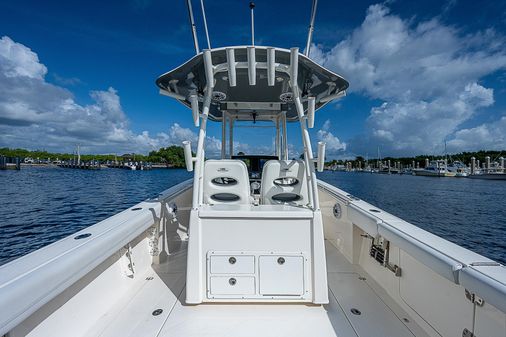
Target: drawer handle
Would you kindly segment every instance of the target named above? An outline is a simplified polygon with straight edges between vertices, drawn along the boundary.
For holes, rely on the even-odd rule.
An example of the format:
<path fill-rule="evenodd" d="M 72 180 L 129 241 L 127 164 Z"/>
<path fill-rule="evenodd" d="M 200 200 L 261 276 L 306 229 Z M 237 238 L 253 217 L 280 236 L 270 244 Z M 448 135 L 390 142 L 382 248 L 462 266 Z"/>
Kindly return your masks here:
<path fill-rule="evenodd" d="M 229 280 L 229 284 L 232 286 L 234 286 L 237 282 L 238 281 L 234 278 L 230 278 Z"/>
<path fill-rule="evenodd" d="M 283 257 L 279 257 L 277 260 L 278 264 L 283 265 L 285 263 L 285 259 Z"/>
<path fill-rule="evenodd" d="M 234 257 L 230 257 L 228 261 L 229 261 L 230 264 L 235 264 L 236 262 L 236 258 Z"/>

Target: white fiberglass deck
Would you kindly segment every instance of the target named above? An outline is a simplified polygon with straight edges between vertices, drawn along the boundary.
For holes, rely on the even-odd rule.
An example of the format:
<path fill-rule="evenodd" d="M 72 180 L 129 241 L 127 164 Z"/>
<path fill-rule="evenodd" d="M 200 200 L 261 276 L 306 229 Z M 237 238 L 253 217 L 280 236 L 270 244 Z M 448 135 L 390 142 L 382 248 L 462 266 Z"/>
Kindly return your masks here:
<path fill-rule="evenodd" d="M 365 273 L 351 264 L 330 243 L 326 242 L 330 303 L 324 306 L 297 304 L 216 304 L 184 305 L 185 293 L 186 243 L 177 242 L 178 248 L 170 256 L 168 262 L 156 266 L 144 275 L 138 277 L 138 285 L 132 288 L 130 296 L 125 296 L 125 302 L 121 303 L 108 315 L 104 316 L 89 335 L 110 336 L 176 336 L 180 337 L 193 336 L 288 336 L 292 337 L 323 336 L 383 336 L 387 337 L 426 336 L 403 311 L 388 300 L 381 291 Z M 155 317 L 152 313 L 157 309 L 163 309 L 162 313 Z M 350 309 L 358 309 L 362 315 L 354 315 Z"/>

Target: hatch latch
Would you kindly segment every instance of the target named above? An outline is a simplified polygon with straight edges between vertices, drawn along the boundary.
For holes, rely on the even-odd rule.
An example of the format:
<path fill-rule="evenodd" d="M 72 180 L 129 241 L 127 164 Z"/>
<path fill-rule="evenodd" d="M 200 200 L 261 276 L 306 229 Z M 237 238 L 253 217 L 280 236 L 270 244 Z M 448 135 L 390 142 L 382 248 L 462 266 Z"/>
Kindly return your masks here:
<path fill-rule="evenodd" d="M 470 291 L 466 289 L 465 290 L 465 295 L 468 300 L 472 303 L 477 305 L 478 306 L 482 307 L 484 304 L 484 300 L 480 297 Z"/>
<path fill-rule="evenodd" d="M 465 327 L 462 333 L 462 337 L 478 337 L 475 334 L 466 328 Z"/>
<path fill-rule="evenodd" d="M 123 270 L 124 274 L 128 277 L 133 278 L 135 272 L 133 259 L 132 254 L 132 249 L 130 244 L 129 244 L 124 247 L 125 251 L 123 256 L 122 259 Z"/>

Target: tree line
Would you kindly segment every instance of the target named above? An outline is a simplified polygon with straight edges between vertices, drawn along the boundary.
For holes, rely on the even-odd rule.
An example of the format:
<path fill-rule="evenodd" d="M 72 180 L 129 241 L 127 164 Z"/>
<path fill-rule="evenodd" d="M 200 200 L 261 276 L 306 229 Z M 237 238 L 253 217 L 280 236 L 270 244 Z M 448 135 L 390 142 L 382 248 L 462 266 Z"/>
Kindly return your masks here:
<path fill-rule="evenodd" d="M 98 161 L 102 163 L 116 161 L 128 161 L 147 162 L 161 164 L 165 164 L 172 167 L 185 167 L 184 151 L 183 147 L 173 145 L 171 146 L 152 151 L 147 155 L 131 153 L 121 155 L 109 154 L 81 154 L 81 160 L 85 162 L 90 161 Z M 61 153 L 51 152 L 44 150 L 34 150 L 34 151 L 23 149 L 0 148 L 0 155 L 8 157 L 17 157 L 22 159 L 27 158 L 55 161 L 56 160 L 72 160 L 78 157 L 76 153 Z"/>

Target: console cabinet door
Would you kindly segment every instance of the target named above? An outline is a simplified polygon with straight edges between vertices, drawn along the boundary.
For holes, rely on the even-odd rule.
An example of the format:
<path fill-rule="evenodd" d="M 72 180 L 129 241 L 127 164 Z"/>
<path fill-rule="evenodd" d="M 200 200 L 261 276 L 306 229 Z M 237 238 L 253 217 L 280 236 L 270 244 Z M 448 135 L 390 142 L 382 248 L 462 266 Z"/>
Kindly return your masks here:
<path fill-rule="evenodd" d="M 259 256 L 259 286 L 260 294 L 264 296 L 302 296 L 304 293 L 304 256 L 299 256 L 268 255 L 270 256 Z"/>

